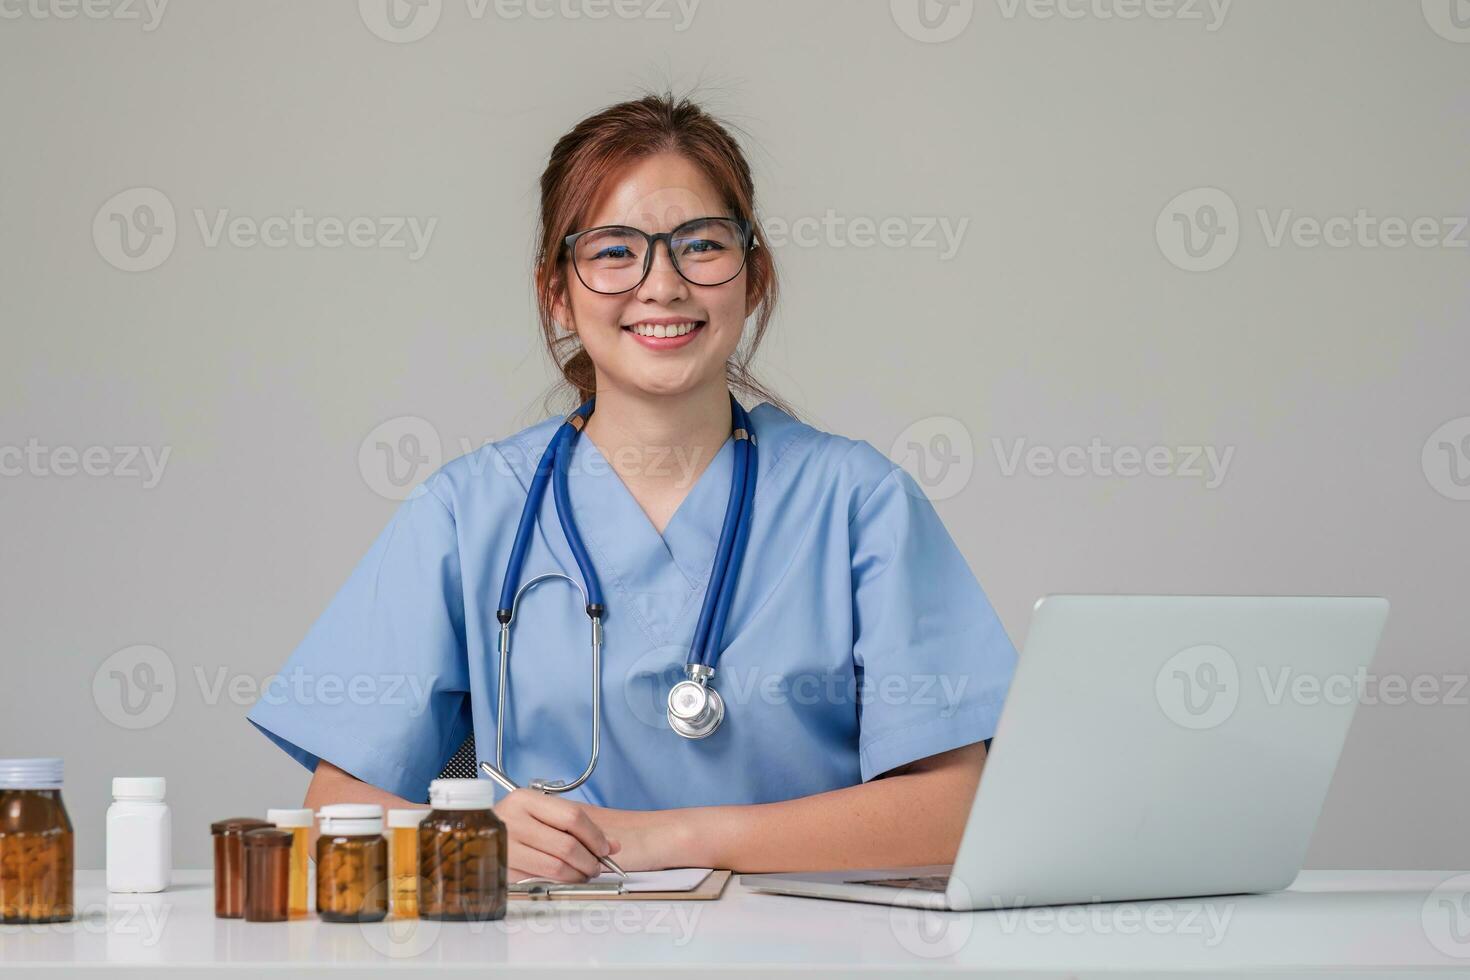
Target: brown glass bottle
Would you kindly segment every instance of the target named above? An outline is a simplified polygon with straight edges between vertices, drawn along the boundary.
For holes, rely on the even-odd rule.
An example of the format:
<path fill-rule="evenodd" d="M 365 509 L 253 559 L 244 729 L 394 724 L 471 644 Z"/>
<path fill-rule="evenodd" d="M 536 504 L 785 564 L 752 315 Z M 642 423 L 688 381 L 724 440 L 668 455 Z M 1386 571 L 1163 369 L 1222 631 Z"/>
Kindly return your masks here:
<path fill-rule="evenodd" d="M 335 804 L 321 808 L 321 833 L 317 842 L 317 910 L 322 920 L 330 922 L 371 922 L 386 918 L 389 905 L 388 865 L 388 841 L 383 835 L 383 811 L 381 806 L 365 804 Z"/>
<path fill-rule="evenodd" d="M 48 923 L 70 921 L 74 916 L 74 832 L 61 797 L 62 764 L 60 759 L 0 760 L 0 923 Z"/>
<path fill-rule="evenodd" d="M 213 836 L 215 915 L 220 918 L 242 918 L 245 910 L 245 885 L 244 834 L 255 829 L 272 827 L 269 822 L 255 818 L 238 817 L 215 822 L 210 827 Z"/>
<path fill-rule="evenodd" d="M 291 831 L 273 828 L 257 828 L 246 833 L 243 838 L 245 865 L 245 920 L 255 922 L 274 922 L 288 920 L 290 910 L 291 850 L 294 837 Z"/>
<path fill-rule="evenodd" d="M 419 917 L 440 920 L 491 920 L 503 918 L 507 907 L 507 828 L 488 805 L 494 794 L 487 781 L 444 779 L 431 782 L 431 810 L 419 826 Z"/>

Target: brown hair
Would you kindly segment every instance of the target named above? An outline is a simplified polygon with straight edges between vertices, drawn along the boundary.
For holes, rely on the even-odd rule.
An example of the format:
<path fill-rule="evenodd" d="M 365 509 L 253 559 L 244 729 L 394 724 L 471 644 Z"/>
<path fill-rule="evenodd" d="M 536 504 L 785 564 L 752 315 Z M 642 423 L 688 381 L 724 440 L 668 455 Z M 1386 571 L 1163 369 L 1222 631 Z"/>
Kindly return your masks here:
<path fill-rule="evenodd" d="M 734 389 L 792 412 L 788 405 L 753 377 L 748 366 L 768 327 L 778 295 L 777 276 L 773 259 L 755 214 L 754 186 L 748 161 L 726 128 L 692 100 L 665 92 L 613 105 L 585 118 L 556 142 L 540 179 L 540 222 L 535 257 L 534 281 L 540 325 L 547 349 L 566 383 L 557 390 L 573 389 L 580 403 L 594 395 L 596 374 L 590 358 L 575 334 L 558 336 L 551 304 L 567 287 L 563 239 L 580 228 L 606 181 L 630 163 L 663 152 L 679 153 L 701 168 L 723 199 L 731 214 L 750 220 L 758 245 L 749 252 L 746 265 L 747 297 L 759 297 L 753 332 L 726 364 L 727 383 Z"/>

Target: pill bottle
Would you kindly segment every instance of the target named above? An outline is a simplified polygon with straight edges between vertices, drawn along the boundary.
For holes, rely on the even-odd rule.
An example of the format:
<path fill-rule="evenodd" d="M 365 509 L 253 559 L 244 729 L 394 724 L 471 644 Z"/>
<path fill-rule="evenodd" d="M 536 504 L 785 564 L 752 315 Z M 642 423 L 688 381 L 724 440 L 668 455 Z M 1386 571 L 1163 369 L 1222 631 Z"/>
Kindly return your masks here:
<path fill-rule="evenodd" d="M 291 831 L 270 827 L 250 830 L 242 836 L 245 862 L 245 899 L 244 920 L 254 922 L 272 922 L 285 921 L 289 916 L 291 857 L 293 835 Z"/>
<path fill-rule="evenodd" d="M 395 918 L 416 918 L 418 914 L 418 832 L 420 824 L 430 811 L 419 809 L 391 809 L 386 813 L 389 832 L 389 849 L 392 913 Z"/>
<path fill-rule="evenodd" d="M 484 779 L 438 779 L 430 783 L 430 810 L 419 827 L 419 913 L 422 918 L 444 920 L 487 920 L 503 918 L 507 905 L 507 834 L 505 824 L 493 813 L 493 783 Z"/>
<path fill-rule="evenodd" d="M 290 848 L 289 915 L 292 919 L 308 917 L 310 910 L 308 885 L 309 869 L 310 832 L 315 813 L 309 809 L 272 809 L 267 810 L 266 820 L 277 828 L 290 831 L 292 836 Z"/>
<path fill-rule="evenodd" d="M 388 909 L 387 839 L 383 837 L 383 808 L 376 804 L 332 804 L 320 810 L 321 832 L 317 842 L 317 909 L 322 920 L 330 922 L 370 922 L 384 919 Z"/>
<path fill-rule="evenodd" d="M 0 759 L 0 923 L 46 923 L 70 921 L 74 916 L 74 839 L 72 826 L 62 800 L 63 762 L 57 758 Z"/>
<path fill-rule="evenodd" d="M 168 805 L 164 802 L 166 783 L 164 777 L 117 777 L 112 780 L 113 803 L 109 806 L 106 816 L 106 886 L 110 893 L 152 893 L 164 891 L 169 883 L 171 868 L 171 817 Z"/>
<path fill-rule="evenodd" d="M 238 817 L 215 822 L 210 826 L 213 839 L 215 916 L 221 918 L 240 918 L 244 915 L 245 885 L 243 835 L 249 831 L 271 826 L 268 822 L 256 818 Z"/>

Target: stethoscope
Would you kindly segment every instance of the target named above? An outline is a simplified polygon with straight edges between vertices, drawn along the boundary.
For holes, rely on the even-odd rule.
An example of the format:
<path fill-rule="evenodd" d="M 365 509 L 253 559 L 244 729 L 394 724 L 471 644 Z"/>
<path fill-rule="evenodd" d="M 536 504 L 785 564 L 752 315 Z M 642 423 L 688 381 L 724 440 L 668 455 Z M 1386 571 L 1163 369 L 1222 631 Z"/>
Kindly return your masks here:
<path fill-rule="evenodd" d="M 503 751 L 512 624 L 522 595 L 542 582 L 563 578 L 578 589 L 591 625 L 592 693 L 591 754 L 584 771 L 573 781 L 534 779 L 529 786 L 547 792 L 568 792 L 584 784 L 596 767 L 600 748 L 600 718 L 602 619 L 605 609 L 597 575 L 574 522 L 568 489 L 568 466 L 577 440 L 593 410 L 595 397 L 566 417 L 542 455 L 530 485 L 510 555 L 496 615 L 499 623 L 495 766 L 482 762 L 481 766 L 502 785 L 515 786 L 504 768 Z M 670 729 L 686 739 L 704 739 L 716 731 L 725 716 L 725 702 L 711 684 L 748 537 L 757 475 L 755 436 L 748 414 L 731 395 L 734 454 L 732 480 L 725 515 L 701 611 L 686 662 L 685 678 L 671 687 L 666 705 Z M 520 584 L 522 568 L 549 481 L 559 521 L 582 578 L 582 583 L 560 572 L 546 572 Z"/>

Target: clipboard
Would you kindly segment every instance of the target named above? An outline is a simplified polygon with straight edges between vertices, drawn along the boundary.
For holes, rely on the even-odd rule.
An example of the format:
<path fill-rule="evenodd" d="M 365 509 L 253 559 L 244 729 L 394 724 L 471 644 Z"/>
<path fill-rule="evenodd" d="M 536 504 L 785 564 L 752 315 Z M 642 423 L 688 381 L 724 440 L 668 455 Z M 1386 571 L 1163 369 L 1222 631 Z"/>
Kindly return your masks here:
<path fill-rule="evenodd" d="M 671 892 L 625 892 L 594 883 L 537 883 L 508 891 L 511 901 L 706 901 L 719 899 L 732 874 L 729 870 L 715 869 L 697 887 L 689 891 Z"/>

